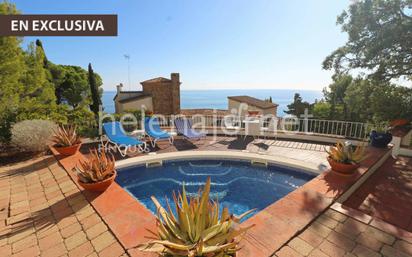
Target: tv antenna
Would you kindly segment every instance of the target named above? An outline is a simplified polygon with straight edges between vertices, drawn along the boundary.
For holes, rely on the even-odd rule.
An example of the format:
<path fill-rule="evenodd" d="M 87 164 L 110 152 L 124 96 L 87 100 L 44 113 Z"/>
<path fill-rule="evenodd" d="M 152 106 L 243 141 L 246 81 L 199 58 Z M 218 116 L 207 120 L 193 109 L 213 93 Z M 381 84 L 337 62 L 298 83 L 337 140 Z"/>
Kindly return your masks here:
<path fill-rule="evenodd" d="M 128 70 L 128 82 L 129 92 L 131 89 L 130 74 L 130 55 L 128 54 L 124 54 L 124 58 L 127 60 Z"/>

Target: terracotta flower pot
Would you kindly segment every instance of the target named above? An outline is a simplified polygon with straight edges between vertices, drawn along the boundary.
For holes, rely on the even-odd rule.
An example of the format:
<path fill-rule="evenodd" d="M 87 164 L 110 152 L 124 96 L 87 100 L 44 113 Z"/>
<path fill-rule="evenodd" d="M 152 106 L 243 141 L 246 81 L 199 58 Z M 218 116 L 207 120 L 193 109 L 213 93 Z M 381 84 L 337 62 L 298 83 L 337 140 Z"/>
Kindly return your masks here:
<path fill-rule="evenodd" d="M 396 119 L 398 120 L 394 120 L 390 122 L 390 126 L 393 127 L 404 126 L 409 124 L 409 121 L 406 119 Z"/>
<path fill-rule="evenodd" d="M 81 143 L 74 145 L 65 147 L 61 147 L 55 146 L 54 147 L 58 153 L 64 156 L 68 156 L 76 154 L 79 150 L 82 144 Z"/>
<path fill-rule="evenodd" d="M 94 183 L 85 183 L 81 181 L 78 178 L 78 184 L 79 182 L 80 186 L 87 190 L 91 191 L 102 192 L 106 190 L 113 182 L 117 175 L 117 173 L 115 169 L 114 172 L 112 176 L 102 181 Z"/>
<path fill-rule="evenodd" d="M 355 171 L 361 165 L 357 164 L 353 164 L 341 163 L 336 161 L 329 157 L 327 159 L 333 171 L 345 175 L 352 175 Z"/>
<path fill-rule="evenodd" d="M 252 117 L 259 115 L 259 111 L 248 111 L 248 116 L 254 116 Z"/>

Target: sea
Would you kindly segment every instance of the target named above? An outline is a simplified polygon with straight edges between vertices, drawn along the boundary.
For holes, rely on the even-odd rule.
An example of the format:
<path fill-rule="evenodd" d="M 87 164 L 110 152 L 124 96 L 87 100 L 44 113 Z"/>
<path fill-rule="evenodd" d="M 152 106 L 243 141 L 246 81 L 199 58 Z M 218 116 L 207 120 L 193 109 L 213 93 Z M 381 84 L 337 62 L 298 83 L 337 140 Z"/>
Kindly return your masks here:
<path fill-rule="evenodd" d="M 267 99 L 272 96 L 272 102 L 278 104 L 278 111 L 277 115 L 280 117 L 285 115 L 285 110 L 287 110 L 287 105 L 293 102 L 294 94 L 299 92 L 304 101 L 312 103 L 317 99 L 320 100 L 323 96 L 322 91 L 308 90 L 275 89 L 248 90 L 240 89 L 230 89 L 226 90 L 181 90 L 181 109 L 197 109 L 201 108 L 222 109 L 228 109 L 228 101 L 227 97 L 230 96 L 246 95 L 261 99 Z M 104 91 L 102 99 L 103 103 L 104 111 L 108 113 L 115 113 L 113 98 L 117 93 L 114 91 Z"/>

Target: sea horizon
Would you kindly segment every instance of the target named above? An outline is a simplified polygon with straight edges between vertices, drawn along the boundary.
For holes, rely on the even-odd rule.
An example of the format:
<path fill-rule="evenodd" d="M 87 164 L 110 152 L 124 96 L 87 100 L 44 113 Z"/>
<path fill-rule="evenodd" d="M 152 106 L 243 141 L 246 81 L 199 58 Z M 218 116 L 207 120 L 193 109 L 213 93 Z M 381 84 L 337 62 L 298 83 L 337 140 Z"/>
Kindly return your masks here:
<path fill-rule="evenodd" d="M 284 116 L 287 109 L 287 105 L 293 102 L 294 94 L 299 93 L 305 102 L 313 103 L 316 100 L 320 100 L 323 96 L 322 90 L 314 90 L 282 89 L 220 89 L 208 90 L 202 89 L 198 90 L 192 89 L 180 91 L 181 101 L 181 109 L 224 109 L 224 110 L 228 109 L 228 102 L 227 97 L 237 95 L 246 95 L 258 98 L 263 100 L 272 97 L 272 102 L 279 105 L 277 113 L 278 116 Z M 115 112 L 113 98 L 116 94 L 117 91 L 105 90 L 102 97 L 104 112 L 113 113 Z"/>

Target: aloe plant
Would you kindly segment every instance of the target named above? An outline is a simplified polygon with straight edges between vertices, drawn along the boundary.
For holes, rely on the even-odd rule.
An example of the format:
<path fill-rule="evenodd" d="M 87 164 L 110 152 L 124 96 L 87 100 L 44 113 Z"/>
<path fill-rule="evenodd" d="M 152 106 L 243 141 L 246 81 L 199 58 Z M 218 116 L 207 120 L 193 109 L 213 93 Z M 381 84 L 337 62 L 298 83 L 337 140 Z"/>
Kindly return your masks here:
<path fill-rule="evenodd" d="M 84 183 L 93 183 L 105 180 L 113 175 L 115 168 L 115 160 L 112 154 L 106 154 L 106 149 L 102 148 L 100 153 L 95 149 L 90 150 L 90 154 L 88 158 L 84 160 L 79 160 L 79 164 L 73 169 L 77 174 L 80 181 Z"/>
<path fill-rule="evenodd" d="M 356 164 L 360 163 L 361 161 L 365 159 L 365 144 L 360 144 L 354 149 L 353 150 L 352 146 L 347 146 L 342 142 L 340 141 L 336 143 L 336 146 L 330 147 L 330 151 L 326 150 L 326 152 L 330 155 L 328 156 L 337 162 L 349 164 L 351 163 Z"/>
<path fill-rule="evenodd" d="M 239 239 L 245 234 L 247 230 L 254 226 L 240 227 L 238 224 L 242 218 L 255 210 L 249 210 L 238 217 L 229 214 L 228 210 L 225 206 L 220 214 L 218 201 L 209 201 L 210 185 L 210 178 L 208 178 L 203 191 L 199 191 L 198 196 L 188 199 L 184 185 L 182 192 L 177 194 L 173 193 L 173 198 L 177 216 L 175 216 L 172 211 L 169 203 L 167 200 L 167 210 L 161 206 L 158 200 L 152 195 L 152 199 L 157 208 L 157 232 L 150 231 L 152 235 L 149 242 L 139 245 L 138 248 L 142 251 L 155 252 L 162 256 L 184 256 L 193 257 L 197 256 L 218 257 L 224 257 L 233 256 L 238 249 Z"/>
<path fill-rule="evenodd" d="M 67 126 L 62 125 L 57 128 L 57 130 L 54 130 L 54 136 L 52 140 L 55 144 L 56 146 L 65 147 L 75 145 L 80 143 L 81 142 L 80 137 L 77 133 L 76 130 L 76 126 L 69 125 Z"/>

